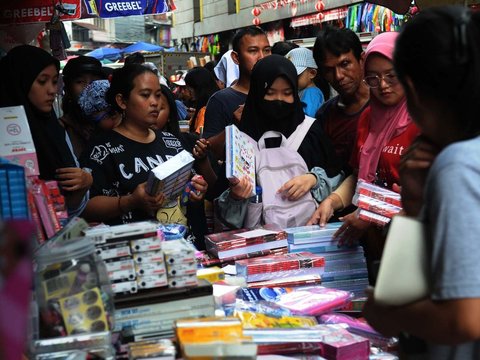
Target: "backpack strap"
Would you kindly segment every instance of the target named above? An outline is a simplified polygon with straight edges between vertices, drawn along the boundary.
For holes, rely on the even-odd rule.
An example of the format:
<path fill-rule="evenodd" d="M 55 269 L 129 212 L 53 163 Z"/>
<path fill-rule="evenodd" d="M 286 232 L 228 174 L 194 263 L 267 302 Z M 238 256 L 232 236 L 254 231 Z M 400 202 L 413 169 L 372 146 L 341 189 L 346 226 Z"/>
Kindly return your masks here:
<path fill-rule="evenodd" d="M 309 130 L 315 121 L 315 118 L 309 117 L 310 116 L 305 116 L 305 118 L 303 122 L 297 126 L 296 130 L 291 134 L 287 140 L 287 146 L 292 150 L 298 151 L 298 149 L 300 146 Z"/>

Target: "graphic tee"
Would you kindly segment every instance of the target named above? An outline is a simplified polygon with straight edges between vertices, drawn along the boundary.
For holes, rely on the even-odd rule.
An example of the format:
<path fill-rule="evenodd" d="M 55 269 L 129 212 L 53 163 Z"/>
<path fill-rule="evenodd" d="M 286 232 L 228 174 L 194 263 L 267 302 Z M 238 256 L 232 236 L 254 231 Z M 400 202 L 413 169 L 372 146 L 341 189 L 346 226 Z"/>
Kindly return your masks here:
<path fill-rule="evenodd" d="M 139 184 L 147 181 L 149 171 L 178 153 L 184 149 L 179 141 L 172 133 L 155 131 L 156 139 L 150 143 L 141 143 L 130 139 L 113 130 L 94 138 L 84 152 L 81 159 L 81 166 L 92 169 L 93 182 L 90 192 L 90 197 L 101 196 L 107 196 L 116 197 L 131 194 Z M 147 212 L 137 209 L 124 214 L 121 218 L 109 220 L 107 224 L 116 224 L 140 221 L 153 218 Z"/>

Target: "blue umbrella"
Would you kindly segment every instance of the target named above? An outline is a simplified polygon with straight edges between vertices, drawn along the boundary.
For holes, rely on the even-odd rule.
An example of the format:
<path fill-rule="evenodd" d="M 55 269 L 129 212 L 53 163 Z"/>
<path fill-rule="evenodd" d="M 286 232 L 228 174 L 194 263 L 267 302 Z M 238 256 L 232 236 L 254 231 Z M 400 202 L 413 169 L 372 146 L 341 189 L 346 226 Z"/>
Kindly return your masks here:
<path fill-rule="evenodd" d="M 112 61 L 120 59 L 122 55 L 123 50 L 115 48 L 102 47 L 94 50 L 90 52 L 85 54 L 85 55 L 93 57 L 99 60 L 107 59 Z"/>
<path fill-rule="evenodd" d="M 158 51 L 162 51 L 164 48 L 158 45 L 156 45 L 149 43 L 139 41 L 139 42 L 133 44 L 123 49 L 124 52 L 127 53 L 139 52 L 144 51 L 149 52 Z"/>

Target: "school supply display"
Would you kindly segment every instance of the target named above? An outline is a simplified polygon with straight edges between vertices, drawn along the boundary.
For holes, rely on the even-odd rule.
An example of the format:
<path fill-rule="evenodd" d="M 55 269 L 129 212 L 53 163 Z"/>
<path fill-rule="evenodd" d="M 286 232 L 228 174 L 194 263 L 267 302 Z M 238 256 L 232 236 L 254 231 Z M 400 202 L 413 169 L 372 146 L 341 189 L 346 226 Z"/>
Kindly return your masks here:
<path fill-rule="evenodd" d="M 265 251 L 282 248 L 286 248 L 287 244 L 286 233 L 275 226 L 264 226 L 264 228 L 251 230 L 245 229 L 239 229 L 205 236 L 206 250 L 214 256 L 224 261 L 266 255 Z"/>
<path fill-rule="evenodd" d="M 230 125 L 225 127 L 226 167 L 226 177 L 230 180 L 240 181 L 242 177 L 247 177 L 252 186 L 252 196 L 255 195 L 256 176 L 255 171 L 255 160 L 256 144 L 250 137 L 242 132 L 234 125 Z"/>
<path fill-rule="evenodd" d="M 250 288 L 271 287 L 297 287 L 306 286 L 319 285 L 322 283 L 322 279 L 321 275 L 317 274 L 312 274 L 308 275 L 300 275 L 288 276 L 269 280 L 253 282 L 249 282 L 248 285 Z"/>
<path fill-rule="evenodd" d="M 158 224 L 150 221 L 133 223 L 113 226 L 103 225 L 85 230 L 85 236 L 96 244 L 96 252 L 105 262 L 108 276 L 112 284 L 112 289 L 115 294 L 132 294 L 142 290 L 168 286 L 168 281 L 162 246 L 164 237 L 162 232 L 158 230 Z"/>
<path fill-rule="evenodd" d="M 29 215 L 27 199 L 27 192 L 24 167 L 16 165 L 0 159 L 0 218 L 4 220 L 19 219 L 28 219 Z"/>
<path fill-rule="evenodd" d="M 8 160 L 13 163 L 24 167 L 26 176 L 38 176 L 39 172 L 38 161 L 36 156 L 36 152 L 25 111 L 23 106 L 13 106 L 0 108 L 0 156 Z"/>
<path fill-rule="evenodd" d="M 395 344 L 395 340 L 391 338 L 386 337 L 382 335 L 375 330 L 362 318 L 358 319 L 344 314 L 338 313 L 331 313 L 327 314 L 324 314 L 317 318 L 320 324 L 343 324 L 347 325 L 347 329 L 350 333 L 358 335 L 367 338 L 373 345 L 381 348 L 386 350 Z"/>
<path fill-rule="evenodd" d="M 194 317 L 210 317 L 214 315 L 215 310 L 212 292 L 212 286 L 205 281 L 200 281 L 198 286 L 192 287 L 152 289 L 142 291 L 135 294 L 122 295 L 115 298 L 115 331 L 122 331 L 132 336 L 137 340 L 144 338 L 152 338 L 153 336 L 165 338 L 173 335 L 173 328 L 175 320 Z"/>
<path fill-rule="evenodd" d="M 241 310 L 234 313 L 236 317 L 240 318 L 242 325 L 244 329 L 255 328 L 305 328 L 314 326 L 318 324 L 318 323 L 315 317 L 301 316 L 270 316 L 258 312 L 248 311 L 241 311 Z"/>
<path fill-rule="evenodd" d="M 288 242 L 290 244 L 303 244 L 319 242 L 329 242 L 332 238 L 336 231 L 342 226 L 343 222 L 335 222 L 331 223 L 327 223 L 323 228 L 318 225 L 304 226 L 289 228 L 286 229 Z"/>
<path fill-rule="evenodd" d="M 105 276 L 106 272 L 104 263 L 96 256 L 94 244 L 87 238 L 73 238 L 65 240 L 57 238 L 43 244 L 37 252 L 35 257 L 36 265 L 36 296 L 43 325 L 40 332 L 40 338 L 45 338 L 72 335 L 82 332 L 108 331 L 113 326 L 107 319 L 112 319 L 113 311 L 113 298 L 108 278 Z"/>
<path fill-rule="evenodd" d="M 360 179 L 357 183 L 356 190 L 352 203 L 359 207 L 358 216 L 362 220 L 374 223 L 380 226 L 383 226 L 390 222 L 391 218 L 402 210 L 401 199 L 400 194 L 394 192 L 376 185 L 368 183 Z"/>
<path fill-rule="evenodd" d="M 252 282 L 272 279 L 292 276 L 309 275 L 320 275 L 324 272 L 325 262 L 324 257 L 306 252 L 301 252 L 282 255 L 272 255 L 243 260 L 239 260 L 235 262 L 237 275 L 245 277 L 248 283 Z"/>
<path fill-rule="evenodd" d="M 311 287 L 288 288 L 261 288 L 255 289 L 243 288 L 238 292 L 237 297 L 246 301 L 256 302 L 257 301 L 265 301 L 273 303 L 282 308 L 289 310 L 292 314 L 299 315 L 317 316 L 321 314 L 343 306 L 349 302 L 354 295 L 349 292 L 326 288 L 322 286 L 309 286 Z"/>
<path fill-rule="evenodd" d="M 104 359 L 113 359 L 115 356 L 115 350 L 112 345 L 112 337 L 110 331 L 102 331 L 104 332 L 99 332 L 84 334 L 77 334 L 69 336 L 64 336 L 51 339 L 41 339 L 33 341 L 31 347 L 31 355 L 30 359 L 39 360 L 53 359 L 78 358 L 74 355 L 82 355 L 82 352 L 93 354 Z"/>
<path fill-rule="evenodd" d="M 289 244 L 288 245 L 289 253 L 295 253 L 306 251 L 324 257 L 325 261 L 325 266 L 324 271 L 321 276 L 322 280 L 322 286 L 329 288 L 352 292 L 356 297 L 363 297 L 368 283 L 368 273 L 363 248 L 359 246 L 351 247 L 339 247 L 337 240 L 333 239 L 333 235 L 340 227 L 343 223 L 332 223 L 321 229 L 318 225 L 293 228 L 286 229 Z"/>
<path fill-rule="evenodd" d="M 147 180 L 146 190 L 148 194 L 155 195 L 162 193 L 169 199 L 175 199 L 184 189 L 190 177 L 192 166 L 193 168 L 194 159 L 192 155 L 184 149 L 181 152 L 154 168 L 149 172 L 149 176 Z"/>
<path fill-rule="evenodd" d="M 257 345 L 252 343 L 249 338 L 243 336 L 242 324 L 238 318 L 224 317 L 217 318 L 193 319 L 178 320 L 175 324 L 175 328 L 176 336 L 185 359 L 231 359 L 235 358 L 248 359 L 255 359 L 257 354 Z"/>
<path fill-rule="evenodd" d="M 252 341 L 259 344 L 259 354 L 282 354 L 305 353 L 310 354 L 315 353 L 327 359 L 340 360 L 365 360 L 369 359 L 370 348 L 368 339 L 348 332 L 342 325 L 317 325 L 313 327 L 301 329 L 248 329 L 244 330 L 244 335 L 252 337 Z"/>
<path fill-rule="evenodd" d="M 428 275 L 428 259 L 424 225 L 419 221 L 415 219 L 402 216 L 395 216 L 390 226 L 381 260 L 380 267 L 374 291 L 374 297 L 376 301 L 383 304 L 396 306 L 403 305 L 419 300 L 429 295 Z"/>
<path fill-rule="evenodd" d="M 174 346 L 171 340 L 167 339 L 158 339 L 154 340 L 146 340 L 128 344 L 128 353 L 129 359 L 134 360 L 146 360 L 151 359 L 174 360 L 176 355 L 176 351 Z"/>

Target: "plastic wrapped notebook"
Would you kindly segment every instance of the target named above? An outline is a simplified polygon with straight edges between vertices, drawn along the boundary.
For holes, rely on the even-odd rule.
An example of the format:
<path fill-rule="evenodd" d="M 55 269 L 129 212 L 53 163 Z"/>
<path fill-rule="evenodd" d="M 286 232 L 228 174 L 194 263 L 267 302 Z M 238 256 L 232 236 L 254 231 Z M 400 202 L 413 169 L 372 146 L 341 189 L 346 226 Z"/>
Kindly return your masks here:
<path fill-rule="evenodd" d="M 255 180 L 256 176 L 255 171 L 255 148 L 249 137 L 238 129 L 235 125 L 230 125 L 225 128 L 226 164 L 226 177 L 231 180 L 234 179 L 239 180 L 246 175 L 252 185 L 252 195 L 255 195 Z"/>
<path fill-rule="evenodd" d="M 246 288 L 242 288 L 237 295 L 237 298 L 241 298 L 248 301 L 266 301 L 271 302 L 285 309 L 289 310 L 292 314 L 301 315 L 316 316 L 346 305 L 354 295 L 350 292 L 339 290 L 326 288 L 321 286 L 308 286 L 310 287 L 288 288 L 256 288 L 252 289 Z"/>
<path fill-rule="evenodd" d="M 161 192 L 169 199 L 175 199 L 183 190 L 190 177 L 191 170 L 194 163 L 194 157 L 188 152 L 184 150 L 156 167 L 150 171 L 146 187 L 147 193 L 154 195 L 158 194 Z"/>

